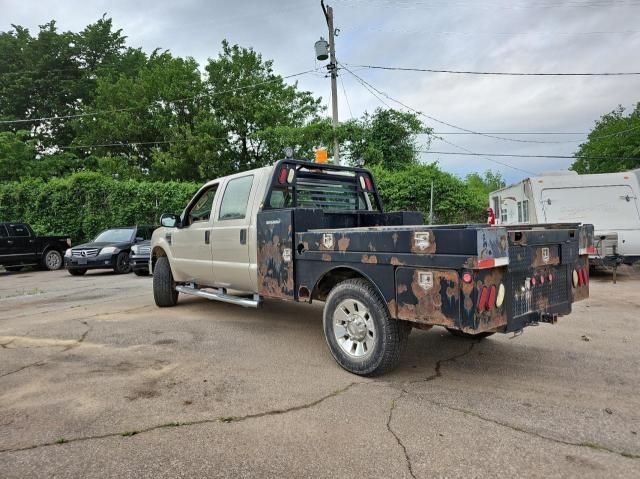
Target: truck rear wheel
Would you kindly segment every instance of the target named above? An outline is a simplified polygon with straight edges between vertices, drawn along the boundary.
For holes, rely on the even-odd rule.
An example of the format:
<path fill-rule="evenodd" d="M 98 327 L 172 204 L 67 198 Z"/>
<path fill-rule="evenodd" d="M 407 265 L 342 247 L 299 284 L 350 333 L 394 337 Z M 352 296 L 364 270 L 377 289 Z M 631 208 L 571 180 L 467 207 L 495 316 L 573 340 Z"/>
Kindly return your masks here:
<path fill-rule="evenodd" d="M 153 291 L 155 303 L 159 307 L 168 307 L 177 305 L 178 294 L 169 263 L 168 258 L 164 256 L 157 259 L 153 272 Z"/>
<path fill-rule="evenodd" d="M 450 328 L 446 328 L 448 332 L 454 336 L 463 338 L 472 339 L 482 339 L 490 336 L 496 333 L 494 332 L 484 332 L 473 334 L 464 332 L 460 330 Z"/>
<path fill-rule="evenodd" d="M 59 270 L 63 265 L 63 259 L 62 254 L 58 251 L 54 249 L 50 249 L 45 252 L 42 258 L 42 267 L 50 271 Z"/>
<path fill-rule="evenodd" d="M 365 376 L 379 375 L 392 369 L 399 363 L 401 354 L 406 347 L 411 327 L 410 323 L 391 318 L 386 305 L 378 293 L 370 283 L 363 279 L 351 279 L 340 283 L 331 290 L 324 308 L 323 323 L 325 338 L 333 356 L 340 366 L 352 373 Z"/>

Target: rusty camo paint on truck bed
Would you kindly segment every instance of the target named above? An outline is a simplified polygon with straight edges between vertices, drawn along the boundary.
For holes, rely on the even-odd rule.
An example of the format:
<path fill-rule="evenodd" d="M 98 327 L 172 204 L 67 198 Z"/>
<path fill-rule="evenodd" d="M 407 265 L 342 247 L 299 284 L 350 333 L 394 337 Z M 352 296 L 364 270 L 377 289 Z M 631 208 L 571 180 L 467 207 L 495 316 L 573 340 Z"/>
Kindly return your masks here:
<path fill-rule="evenodd" d="M 294 286 L 293 224 L 292 219 L 292 210 L 272 210 L 257 214 L 257 244 L 258 282 L 258 291 L 261 296 L 284 299 L 295 299 Z"/>

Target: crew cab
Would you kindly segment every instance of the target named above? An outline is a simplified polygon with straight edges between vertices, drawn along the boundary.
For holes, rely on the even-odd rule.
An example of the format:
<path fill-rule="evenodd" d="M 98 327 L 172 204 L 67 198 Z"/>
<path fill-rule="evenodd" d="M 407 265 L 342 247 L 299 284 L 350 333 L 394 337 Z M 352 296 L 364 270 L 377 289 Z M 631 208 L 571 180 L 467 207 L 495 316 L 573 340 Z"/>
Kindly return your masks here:
<path fill-rule="evenodd" d="M 71 239 L 63 236 L 37 236 L 29 224 L 22 223 L 0 223 L 0 264 L 8 271 L 18 270 L 27 265 L 36 265 L 49 270 L 59 270 L 63 265 L 63 255 L 66 249 L 71 246 Z"/>
<path fill-rule="evenodd" d="M 554 323 L 559 316 L 570 314 L 573 302 L 589 297 L 588 250 L 594 246 L 592 225 L 566 224 L 501 227 L 486 225 L 423 225 L 420 212 L 385 212 L 372 174 L 365 169 L 287 159 L 272 165 L 207 182 L 196 194 L 181 214 L 162 214 L 161 227 L 154 232 L 151 244 L 154 301 L 159 307 L 175 306 L 181 293 L 257 308 L 265 298 L 307 303 L 324 301 L 323 326 L 326 342 L 335 360 L 345 369 L 359 375 L 377 375 L 397 366 L 412 327 L 423 329 L 440 326 L 459 336 L 478 339 L 496 333 L 520 332 L 524 327 L 542 322 Z"/>
<path fill-rule="evenodd" d="M 84 275 L 90 269 L 110 269 L 119 274 L 125 274 L 131 272 L 130 257 L 132 247 L 150 239 L 154 227 L 149 225 L 140 225 L 112 228 L 102 231 L 92 241 L 67 249 L 65 253 L 65 264 L 70 274 L 74 276 Z"/>

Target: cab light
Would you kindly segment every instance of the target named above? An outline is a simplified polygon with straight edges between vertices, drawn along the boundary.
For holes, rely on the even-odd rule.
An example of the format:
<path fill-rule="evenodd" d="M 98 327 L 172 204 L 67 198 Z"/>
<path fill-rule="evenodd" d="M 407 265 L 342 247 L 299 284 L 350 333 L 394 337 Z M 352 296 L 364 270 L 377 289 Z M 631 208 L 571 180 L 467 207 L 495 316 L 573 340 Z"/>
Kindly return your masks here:
<path fill-rule="evenodd" d="M 287 169 L 284 167 L 280 169 L 280 170 L 278 178 L 278 182 L 281 184 L 284 184 L 287 178 Z"/>
<path fill-rule="evenodd" d="M 496 307 L 499 308 L 501 307 L 504 301 L 505 295 L 505 288 L 504 284 L 501 283 L 498 288 L 497 292 L 496 301 Z"/>
<path fill-rule="evenodd" d="M 495 304 L 496 298 L 496 289 L 495 285 L 492 285 L 490 289 L 487 307 L 490 312 L 493 308 Z"/>
<path fill-rule="evenodd" d="M 485 308 L 487 304 L 489 293 L 489 291 L 487 287 L 483 287 L 480 295 L 477 307 L 480 312 L 484 311 Z"/>

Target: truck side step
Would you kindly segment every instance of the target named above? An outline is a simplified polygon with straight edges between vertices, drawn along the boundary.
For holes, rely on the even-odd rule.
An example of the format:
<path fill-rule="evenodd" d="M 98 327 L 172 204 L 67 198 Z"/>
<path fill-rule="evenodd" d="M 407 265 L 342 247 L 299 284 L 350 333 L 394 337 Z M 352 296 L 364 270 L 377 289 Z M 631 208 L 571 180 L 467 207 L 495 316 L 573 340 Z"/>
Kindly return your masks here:
<path fill-rule="evenodd" d="M 204 290 L 189 286 L 181 285 L 176 286 L 176 291 L 186 294 L 197 296 L 212 300 L 239 305 L 245 307 L 258 308 L 261 302 L 260 300 L 260 296 L 256 294 L 253 295 L 253 299 L 225 294 L 225 293 L 212 290 Z"/>

